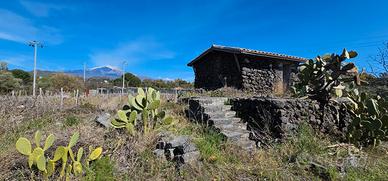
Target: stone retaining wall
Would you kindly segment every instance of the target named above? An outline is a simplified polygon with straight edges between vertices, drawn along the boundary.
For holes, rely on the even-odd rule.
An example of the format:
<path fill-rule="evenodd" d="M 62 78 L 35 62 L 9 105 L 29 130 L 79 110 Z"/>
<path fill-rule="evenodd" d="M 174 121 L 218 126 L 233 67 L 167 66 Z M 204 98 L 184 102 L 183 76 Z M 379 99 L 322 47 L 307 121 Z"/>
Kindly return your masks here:
<path fill-rule="evenodd" d="M 295 133 L 300 123 L 305 122 L 309 123 L 312 127 L 321 132 L 329 134 L 341 138 L 345 138 L 348 123 L 350 122 L 350 116 L 346 109 L 342 104 L 345 100 L 337 100 L 339 102 L 331 101 L 329 105 L 325 107 L 323 121 L 321 121 L 322 116 L 322 112 L 318 103 L 308 99 L 294 99 L 272 98 L 255 97 L 253 98 L 236 98 L 231 100 L 232 104 L 232 110 L 236 111 L 238 116 L 248 123 L 248 127 L 253 130 L 256 135 L 261 139 L 266 139 L 270 140 L 277 139 L 281 140 Z"/>
<path fill-rule="evenodd" d="M 275 91 L 275 86 L 277 82 L 281 81 L 280 79 L 280 75 L 279 75 L 273 70 L 267 69 L 263 69 L 251 68 L 243 67 L 242 69 L 243 85 L 244 90 L 257 93 L 269 95 L 273 94 Z"/>

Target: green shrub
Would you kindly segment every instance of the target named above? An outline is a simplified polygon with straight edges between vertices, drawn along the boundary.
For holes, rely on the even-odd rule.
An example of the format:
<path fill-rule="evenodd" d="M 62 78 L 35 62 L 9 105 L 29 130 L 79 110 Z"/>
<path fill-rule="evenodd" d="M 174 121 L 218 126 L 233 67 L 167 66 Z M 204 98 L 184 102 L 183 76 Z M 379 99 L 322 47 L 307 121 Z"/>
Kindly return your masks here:
<path fill-rule="evenodd" d="M 79 124 L 80 123 L 80 119 L 75 116 L 71 116 L 73 115 L 69 116 L 68 116 L 65 118 L 64 125 L 68 127 L 74 126 Z"/>
<path fill-rule="evenodd" d="M 90 168 L 86 175 L 82 180 L 91 181 L 108 181 L 115 180 L 114 173 L 114 163 L 109 157 L 105 156 L 94 162 L 90 165 Z"/>
<path fill-rule="evenodd" d="M 349 101 L 352 103 L 347 105 L 353 118 L 352 122 L 349 126 L 348 137 L 351 142 L 357 145 L 364 145 L 362 146 L 372 145 L 376 146 L 382 141 L 388 140 L 388 101 L 378 96 L 373 97 L 364 92 L 359 93 L 358 89 L 349 88 L 351 89 L 347 92 Z"/>
<path fill-rule="evenodd" d="M 211 129 L 206 129 L 195 142 L 200 152 L 203 159 L 210 162 L 214 162 L 220 159 L 221 159 L 221 146 L 225 139 L 221 134 Z"/>
<path fill-rule="evenodd" d="M 301 152 L 308 153 L 318 153 L 322 150 L 321 145 L 317 142 L 316 138 L 317 139 L 313 129 L 306 123 L 299 125 L 298 133 L 294 143 L 297 149 L 297 152 L 303 153 Z"/>

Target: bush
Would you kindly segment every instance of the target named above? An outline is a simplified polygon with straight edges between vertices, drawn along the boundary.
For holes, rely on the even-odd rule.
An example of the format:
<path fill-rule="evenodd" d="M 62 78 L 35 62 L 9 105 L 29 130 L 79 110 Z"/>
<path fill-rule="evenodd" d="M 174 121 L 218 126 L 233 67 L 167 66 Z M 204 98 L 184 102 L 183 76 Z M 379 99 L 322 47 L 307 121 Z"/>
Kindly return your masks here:
<path fill-rule="evenodd" d="M 16 78 L 21 79 L 24 85 L 32 83 L 33 80 L 31 75 L 30 73 L 20 69 L 13 69 L 15 70 L 11 70 L 12 75 Z"/>
<path fill-rule="evenodd" d="M 200 138 L 195 142 L 200 152 L 203 159 L 209 162 L 216 162 L 216 161 L 221 159 L 222 155 L 221 154 L 221 144 L 224 142 L 225 138 L 219 133 L 211 129 L 205 129 Z"/>
<path fill-rule="evenodd" d="M 0 74 L 0 94 L 3 94 L 11 92 L 13 90 L 19 89 L 20 87 L 21 80 L 16 78 L 9 72 L 5 72 L 1 71 Z"/>
<path fill-rule="evenodd" d="M 141 84 L 141 79 L 140 79 L 136 76 L 131 73 L 126 73 L 125 76 L 125 83 L 126 87 L 139 87 Z M 122 77 L 120 78 L 118 78 L 113 81 L 113 82 L 115 86 L 120 86 L 121 88 L 122 84 Z"/>
<path fill-rule="evenodd" d="M 90 165 L 90 169 L 86 176 L 82 179 L 84 180 L 91 181 L 106 181 L 115 180 L 114 173 L 114 163 L 109 157 L 105 156 L 104 156 Z"/>
<path fill-rule="evenodd" d="M 67 116 L 65 119 L 64 124 L 65 126 L 70 127 L 76 125 L 78 125 L 80 123 L 80 119 L 74 116 Z"/>
<path fill-rule="evenodd" d="M 78 89 L 80 90 L 84 89 L 84 84 L 81 78 L 65 74 L 55 74 L 49 77 L 49 81 L 51 85 L 51 89 L 56 90 L 60 90 L 62 87 L 64 91 L 73 91 Z"/>

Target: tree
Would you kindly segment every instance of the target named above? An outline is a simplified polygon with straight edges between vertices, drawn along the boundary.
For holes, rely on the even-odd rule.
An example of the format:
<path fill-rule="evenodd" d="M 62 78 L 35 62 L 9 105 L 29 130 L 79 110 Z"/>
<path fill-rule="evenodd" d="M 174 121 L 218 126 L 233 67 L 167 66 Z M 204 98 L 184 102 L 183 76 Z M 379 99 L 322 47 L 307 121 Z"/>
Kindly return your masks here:
<path fill-rule="evenodd" d="M 139 87 L 141 85 L 141 81 L 140 78 L 139 78 L 131 73 L 126 73 L 125 76 L 125 86 L 128 87 Z M 115 86 L 120 86 L 121 88 L 122 84 L 122 77 L 115 79 L 113 82 Z"/>
<path fill-rule="evenodd" d="M 22 80 L 24 85 L 28 84 L 32 82 L 32 77 L 30 73 L 20 69 L 13 69 L 15 70 L 11 70 L 12 74 L 14 77 Z"/>
<path fill-rule="evenodd" d="M 176 88 L 192 88 L 193 86 L 192 84 L 188 82 L 181 79 L 176 79 L 173 81 L 168 81 L 160 79 L 152 80 L 154 79 L 144 79 L 142 83 L 142 86 L 147 87 L 164 88 L 169 88 L 167 89 Z"/>
<path fill-rule="evenodd" d="M 42 88 L 44 90 L 53 90 L 52 88 L 53 84 L 52 86 L 52 79 L 51 81 L 50 77 L 41 77 L 43 78 L 39 78 L 37 82 L 38 86 L 37 84 L 38 88 Z"/>
<path fill-rule="evenodd" d="M 171 88 L 166 82 L 160 79 L 155 80 L 151 79 L 144 79 L 142 83 L 142 86 L 145 87 L 163 88 Z"/>
<path fill-rule="evenodd" d="M 8 63 L 6 62 L 0 62 L 0 71 L 7 71 L 8 69 Z"/>
<path fill-rule="evenodd" d="M 376 56 L 372 57 L 372 60 L 380 66 L 371 66 L 373 73 L 374 71 L 373 69 L 375 69 L 379 72 L 381 72 L 381 74 L 380 74 L 382 77 L 387 75 L 388 73 L 388 42 L 384 42 L 382 47 L 378 48 L 378 52 Z"/>
<path fill-rule="evenodd" d="M 59 73 L 61 74 L 55 74 L 51 76 L 50 75 L 51 86 L 52 84 L 51 88 L 54 90 L 60 90 L 62 87 L 64 91 L 72 91 L 77 89 L 80 90 L 84 89 L 84 84 L 81 78 L 65 74 Z"/>
<path fill-rule="evenodd" d="M 110 81 L 109 79 L 101 77 L 90 77 L 92 78 L 88 78 L 86 82 L 86 88 L 89 89 L 106 88 L 110 88 L 114 85 L 114 81 Z"/>
<path fill-rule="evenodd" d="M 2 94 L 7 93 L 13 90 L 19 89 L 20 88 L 20 84 L 21 80 L 14 77 L 13 77 L 12 73 L 3 71 L 1 71 L 0 74 L 0 93 Z"/>
<path fill-rule="evenodd" d="M 173 83 L 174 83 L 174 87 L 187 88 L 193 88 L 193 84 L 184 80 L 180 79 L 175 79 Z"/>

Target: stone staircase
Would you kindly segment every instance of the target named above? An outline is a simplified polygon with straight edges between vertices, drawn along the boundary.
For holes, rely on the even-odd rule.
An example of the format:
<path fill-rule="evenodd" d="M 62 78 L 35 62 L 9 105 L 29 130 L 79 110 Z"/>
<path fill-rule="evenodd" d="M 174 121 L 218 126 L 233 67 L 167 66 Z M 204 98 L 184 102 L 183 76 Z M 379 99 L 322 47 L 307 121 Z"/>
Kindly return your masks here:
<path fill-rule="evenodd" d="M 256 148 L 255 142 L 249 139 L 250 132 L 247 129 L 247 124 L 243 123 L 241 119 L 236 117 L 236 112 L 231 110 L 231 105 L 227 105 L 228 98 L 222 97 L 198 97 L 196 98 L 191 98 L 189 101 L 189 106 L 188 115 L 191 120 L 201 123 L 214 129 L 226 137 L 226 139 L 232 143 L 237 145 L 249 151 L 250 151 Z"/>

